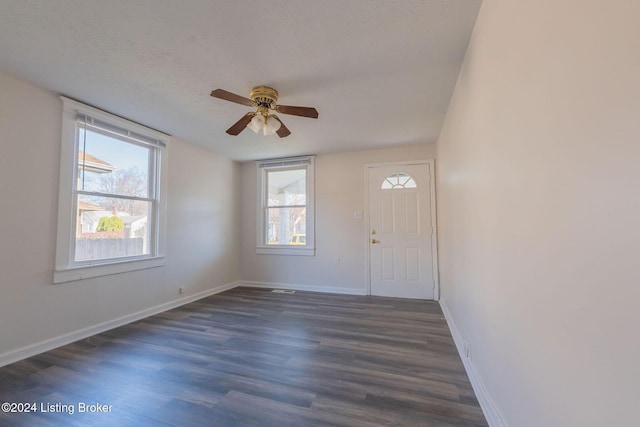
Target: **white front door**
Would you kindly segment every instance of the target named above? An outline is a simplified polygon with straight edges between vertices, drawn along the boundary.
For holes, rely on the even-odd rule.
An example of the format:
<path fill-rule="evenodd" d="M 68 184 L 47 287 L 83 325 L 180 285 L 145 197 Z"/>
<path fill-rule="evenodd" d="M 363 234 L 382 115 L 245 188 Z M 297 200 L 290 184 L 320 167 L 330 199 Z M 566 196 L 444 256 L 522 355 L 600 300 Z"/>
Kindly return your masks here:
<path fill-rule="evenodd" d="M 432 241 L 435 232 L 432 222 L 431 191 L 431 172 L 429 163 L 385 166 L 372 166 L 368 168 L 369 198 L 369 217 L 370 279 L 372 295 L 426 299 L 433 299 L 435 288 Z"/>

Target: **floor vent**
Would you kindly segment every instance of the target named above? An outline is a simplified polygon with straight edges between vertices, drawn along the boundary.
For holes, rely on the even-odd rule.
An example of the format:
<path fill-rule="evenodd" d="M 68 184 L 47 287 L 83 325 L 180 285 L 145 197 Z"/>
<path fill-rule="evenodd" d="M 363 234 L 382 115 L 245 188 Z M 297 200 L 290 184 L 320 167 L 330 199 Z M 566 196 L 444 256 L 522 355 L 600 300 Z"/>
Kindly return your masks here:
<path fill-rule="evenodd" d="M 270 292 L 275 293 L 282 293 L 291 294 L 295 293 L 295 290 L 287 289 L 274 289 Z"/>

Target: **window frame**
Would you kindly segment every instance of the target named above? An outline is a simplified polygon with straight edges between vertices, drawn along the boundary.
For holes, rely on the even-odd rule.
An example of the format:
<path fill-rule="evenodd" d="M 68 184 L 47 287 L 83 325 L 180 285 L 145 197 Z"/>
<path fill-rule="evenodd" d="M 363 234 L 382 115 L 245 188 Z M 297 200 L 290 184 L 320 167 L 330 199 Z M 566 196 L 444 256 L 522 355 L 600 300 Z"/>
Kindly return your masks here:
<path fill-rule="evenodd" d="M 264 160 L 256 161 L 257 173 L 257 207 L 256 218 L 257 222 L 256 229 L 256 254 L 307 256 L 315 256 L 315 203 L 314 164 L 315 156 L 301 156 L 299 157 Z M 268 215 L 268 202 L 267 173 L 271 171 L 300 170 L 305 170 L 306 176 L 305 197 L 306 219 L 305 229 L 306 245 L 267 245 Z"/>
<path fill-rule="evenodd" d="M 58 219 L 55 268 L 53 282 L 60 283 L 162 266 L 165 262 L 166 236 L 166 186 L 167 144 L 170 136 L 166 134 L 68 98 L 60 96 L 63 105 L 60 166 Z M 148 221 L 152 225 L 150 231 L 150 254 L 106 259 L 75 261 L 77 214 L 77 204 L 79 191 L 77 187 L 79 138 L 78 125 L 78 117 L 85 115 L 156 142 L 148 142 L 155 152 L 155 166 L 148 172 L 149 184 L 152 188 L 152 217 Z"/>

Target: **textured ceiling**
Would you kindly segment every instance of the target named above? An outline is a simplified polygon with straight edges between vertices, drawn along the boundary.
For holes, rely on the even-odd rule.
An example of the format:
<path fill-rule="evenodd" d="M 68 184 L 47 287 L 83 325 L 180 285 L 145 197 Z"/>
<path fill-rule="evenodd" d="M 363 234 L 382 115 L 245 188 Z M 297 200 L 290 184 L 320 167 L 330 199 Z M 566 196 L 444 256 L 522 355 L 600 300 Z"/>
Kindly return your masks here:
<path fill-rule="evenodd" d="M 304 154 L 316 154 L 436 141 L 481 2 L 477 0 L 221 0 L 216 1 L 174 0 L 0 0 L 0 70 L 58 93 L 63 94 L 213 150 L 237 161 Z M 235 138 L 224 132 L 250 108 L 209 97 L 211 89 L 222 88 L 246 97 L 255 85 L 270 85 L 279 91 L 281 104 L 317 107 L 319 120 L 280 115 L 292 134 L 286 138 L 258 135 L 247 129 Z"/>

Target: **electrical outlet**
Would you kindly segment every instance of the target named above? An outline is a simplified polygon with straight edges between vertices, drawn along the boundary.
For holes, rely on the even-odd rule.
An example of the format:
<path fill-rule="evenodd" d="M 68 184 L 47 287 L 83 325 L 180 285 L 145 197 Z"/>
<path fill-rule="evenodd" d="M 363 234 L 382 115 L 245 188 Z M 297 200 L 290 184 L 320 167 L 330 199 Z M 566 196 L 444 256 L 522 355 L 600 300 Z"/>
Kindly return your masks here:
<path fill-rule="evenodd" d="M 183 294 L 184 292 L 184 287 L 180 287 L 179 290 L 179 294 Z"/>
<path fill-rule="evenodd" d="M 471 348 L 468 342 L 464 342 L 464 352 L 465 358 L 471 360 Z"/>
<path fill-rule="evenodd" d="M 334 263 L 335 265 L 339 265 L 341 261 L 340 257 L 334 257 Z"/>

